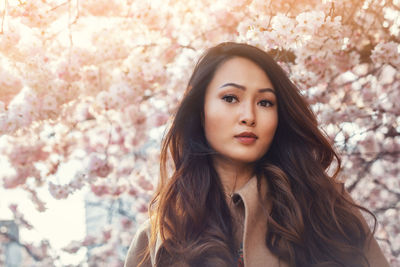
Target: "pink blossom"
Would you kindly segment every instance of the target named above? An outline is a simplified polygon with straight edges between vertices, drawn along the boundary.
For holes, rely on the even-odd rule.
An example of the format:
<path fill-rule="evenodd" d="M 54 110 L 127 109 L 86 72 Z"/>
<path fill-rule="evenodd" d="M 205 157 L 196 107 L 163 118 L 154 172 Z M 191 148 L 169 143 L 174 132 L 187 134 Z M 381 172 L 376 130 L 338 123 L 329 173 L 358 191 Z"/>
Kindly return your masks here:
<path fill-rule="evenodd" d="M 370 160 L 373 159 L 380 150 L 380 144 L 378 143 L 377 136 L 376 137 L 373 133 L 369 132 L 365 138 L 361 141 L 358 144 L 358 148 L 361 154 L 366 160 Z"/>
<path fill-rule="evenodd" d="M 69 183 L 69 187 L 74 191 L 74 190 L 78 190 L 82 188 L 85 184 L 85 182 L 86 174 L 82 172 L 77 172 L 72 181 Z"/>
<path fill-rule="evenodd" d="M 53 96 L 51 95 L 46 95 L 43 100 L 42 98 L 41 106 L 42 110 L 46 112 L 56 112 L 58 107 L 57 103 L 57 99 Z"/>
<path fill-rule="evenodd" d="M 3 178 L 3 184 L 4 188 L 8 189 L 15 188 L 20 185 L 24 184 L 26 182 L 27 176 L 23 176 L 17 174 L 13 175 L 7 176 Z"/>
<path fill-rule="evenodd" d="M 103 159 L 101 159 L 97 156 L 94 154 L 92 154 L 89 160 L 89 164 L 88 168 L 90 172 L 96 171 L 98 169 L 106 163 Z"/>
<path fill-rule="evenodd" d="M 303 12 L 297 15 L 296 20 L 298 24 L 297 25 L 298 29 L 306 28 L 310 32 L 312 33 L 311 29 L 312 30 L 318 28 L 324 23 L 325 15 L 322 11 L 310 11 L 306 12 Z"/>
<path fill-rule="evenodd" d="M 57 70 L 57 74 L 58 78 L 65 81 L 69 83 L 77 81 L 81 79 L 80 68 L 80 63 L 76 61 L 72 61 L 66 62 L 65 61 L 60 63 Z"/>
<path fill-rule="evenodd" d="M 9 158 L 12 164 L 19 165 L 24 165 L 29 163 L 31 155 L 30 152 L 32 152 L 28 146 L 15 146 L 11 153 L 9 154 Z"/>
<path fill-rule="evenodd" d="M 31 199 L 35 205 L 36 210 L 38 210 L 40 212 L 44 212 L 46 209 L 46 203 L 38 197 L 37 192 L 31 189 L 27 190 L 31 193 Z"/>
<path fill-rule="evenodd" d="M 91 235 L 87 235 L 83 241 L 82 240 L 82 245 L 85 246 L 89 246 L 94 245 L 97 241 L 96 237 L 95 237 Z"/>
<path fill-rule="evenodd" d="M 0 100 L 6 105 L 8 105 L 11 101 L 21 90 L 23 86 L 20 77 L 19 77 L 13 73 L 6 69 L 0 66 Z"/>
<path fill-rule="evenodd" d="M 295 25 L 295 21 L 285 15 L 281 14 L 278 14 L 272 18 L 271 25 L 273 30 L 278 33 L 282 36 L 287 36 L 291 34 L 293 34 L 293 30 Z"/>
<path fill-rule="evenodd" d="M 20 37 L 19 33 L 15 27 L 12 27 L 12 28 L 5 31 L 2 35 L 0 39 L 0 50 L 5 51 L 7 51 L 15 47 L 18 43 L 20 39 Z"/>
<path fill-rule="evenodd" d="M 137 196 L 138 192 L 136 188 L 132 186 L 131 186 L 128 191 L 128 194 L 131 196 Z"/>
<path fill-rule="evenodd" d="M 124 105 L 125 99 L 124 99 L 117 94 L 114 94 L 110 92 L 106 91 L 101 91 L 97 96 L 97 101 L 100 107 L 101 107 L 107 110 L 109 109 L 122 108 Z"/>
<path fill-rule="evenodd" d="M 28 229 L 29 230 L 33 229 L 33 226 L 26 220 L 21 212 L 19 212 L 17 204 L 11 204 L 10 203 L 9 208 L 12 212 L 13 213 L 15 222 Z"/>
<path fill-rule="evenodd" d="M 145 143 L 148 138 L 148 136 L 144 129 L 141 129 L 136 132 L 131 144 L 135 147 L 140 145 L 144 143 Z"/>
<path fill-rule="evenodd" d="M 177 44 L 172 44 L 163 54 L 163 60 L 165 63 L 169 63 L 170 62 L 176 57 L 179 47 L 179 45 Z"/>
<path fill-rule="evenodd" d="M 51 182 L 49 182 L 49 191 L 54 198 L 57 199 L 64 199 L 68 197 L 70 193 L 70 189 L 69 189 L 68 185 L 57 185 Z"/>
<path fill-rule="evenodd" d="M 5 103 L 1 101 L 0 102 L 0 114 L 5 113 L 6 112 L 5 107 Z"/>
<path fill-rule="evenodd" d="M 170 116 L 168 114 L 162 113 L 156 113 L 151 120 L 154 127 L 159 127 L 165 124 L 168 120 Z"/>
<path fill-rule="evenodd" d="M 11 148 L 13 149 L 9 154 L 9 158 L 10 162 L 14 165 L 26 165 L 32 162 L 33 161 L 42 161 L 47 159 L 49 155 L 48 151 L 44 151 L 44 143 L 38 142 L 35 144 L 30 146 L 28 145 L 17 145 Z"/>
<path fill-rule="evenodd" d="M 9 112 L 7 118 L 6 131 L 13 133 L 19 129 L 20 127 L 24 125 L 26 121 L 19 115 L 18 114 Z"/>
<path fill-rule="evenodd" d="M 49 242 L 46 240 L 41 240 L 39 244 L 39 245 L 28 244 L 27 246 L 29 249 L 42 263 L 47 264 L 51 264 L 52 262 L 48 253 L 49 253 Z"/>
<path fill-rule="evenodd" d="M 100 177 L 106 177 L 111 173 L 112 169 L 111 165 L 108 163 L 107 163 L 103 165 L 98 168 L 95 172 L 96 175 Z"/>
<path fill-rule="evenodd" d="M 132 220 L 129 219 L 125 217 L 124 216 L 121 220 L 121 224 L 124 230 L 128 230 L 131 229 L 131 228 L 133 224 Z"/>
<path fill-rule="evenodd" d="M 8 132 L 8 119 L 7 114 L 0 114 L 0 135 L 4 134 L 4 133 Z"/>
<path fill-rule="evenodd" d="M 28 177 L 33 177 L 39 180 L 41 176 L 40 173 L 37 169 L 37 168 L 32 165 L 16 165 L 15 167 L 16 173 L 12 175 L 6 176 L 3 181 L 3 186 L 6 188 L 14 188 L 25 183 Z"/>
<path fill-rule="evenodd" d="M 30 124 L 33 120 L 35 118 L 35 114 L 34 107 L 30 105 L 29 101 L 28 103 L 10 104 L 9 107 L 9 114 L 7 114 L 11 117 L 19 117 L 20 119 L 18 127 L 26 126 L 30 125 Z"/>
<path fill-rule="evenodd" d="M 138 212 L 143 213 L 149 212 L 148 211 L 148 206 L 144 204 L 141 204 L 138 209 Z"/>
<path fill-rule="evenodd" d="M 147 180 L 146 180 L 144 176 L 141 176 L 139 177 L 137 182 L 139 186 L 143 189 L 147 191 L 153 190 L 153 185 Z"/>
<path fill-rule="evenodd" d="M 90 173 L 90 174 L 99 176 L 100 177 L 107 177 L 110 173 L 112 171 L 112 167 L 108 161 L 100 158 L 94 154 L 92 154 L 89 160 L 89 164 L 88 169 Z"/>
<path fill-rule="evenodd" d="M 96 118 L 93 116 L 91 110 L 90 112 L 90 107 L 88 103 L 80 103 L 76 109 L 76 113 L 75 118 L 78 120 L 76 121 L 80 121 L 92 120 Z"/>
<path fill-rule="evenodd" d="M 147 117 L 144 113 L 139 110 L 138 106 L 132 105 L 131 105 L 127 107 L 125 111 L 131 120 L 133 125 L 138 126 L 139 126 L 145 123 L 147 119 Z"/>
<path fill-rule="evenodd" d="M 122 127 L 116 127 L 112 133 L 111 140 L 110 139 L 110 144 L 115 144 L 121 146 L 123 146 L 125 141 L 125 137 L 123 132 L 122 131 Z"/>
<path fill-rule="evenodd" d="M 214 14 L 218 24 L 221 26 L 226 27 L 232 27 L 236 25 L 237 23 L 237 19 L 233 13 L 225 9 L 220 9 L 216 11 L 214 11 Z"/>
<path fill-rule="evenodd" d="M 72 242 L 62 249 L 64 251 L 72 254 L 77 252 L 78 251 L 82 248 L 81 242 L 76 241 L 72 241 Z"/>
<path fill-rule="evenodd" d="M 102 237 L 102 242 L 107 243 L 105 242 L 109 241 L 112 236 L 112 229 L 104 229 L 102 232 L 103 236 Z"/>
<path fill-rule="evenodd" d="M 47 23 L 49 23 L 54 20 L 58 16 L 54 16 L 54 13 L 47 13 L 46 11 L 49 7 L 44 3 L 46 2 L 38 1 L 28 1 L 23 5 L 19 5 L 19 10 L 14 11 L 19 13 L 21 14 L 17 14 L 21 17 L 21 22 L 26 25 L 30 27 L 42 27 L 46 26 Z M 48 17 L 46 17 L 46 14 L 48 14 Z M 42 19 L 45 18 L 47 19 Z"/>
<path fill-rule="evenodd" d="M 119 101 L 126 103 L 129 103 L 132 99 L 134 96 L 134 91 L 132 87 L 131 87 L 126 83 L 118 83 L 110 86 L 109 91 L 110 95 L 116 96 L 116 99 L 120 99 Z"/>
<path fill-rule="evenodd" d="M 116 186 L 112 188 L 111 193 L 112 196 L 117 197 L 126 191 L 127 189 L 125 185 L 118 185 L 120 186 Z"/>
<path fill-rule="evenodd" d="M 127 8 L 125 5 L 125 1 L 111 0 L 89 0 L 81 3 L 84 12 L 88 12 L 92 15 L 99 16 L 116 16 L 121 15 L 122 12 Z"/>
<path fill-rule="evenodd" d="M 397 137 L 391 138 L 389 137 L 384 139 L 382 146 L 383 144 L 383 150 L 386 151 L 394 153 L 397 151 L 400 151 L 400 138 L 399 136 L 395 136 Z"/>
<path fill-rule="evenodd" d="M 378 43 L 373 50 L 371 56 L 372 61 L 378 64 L 380 64 L 387 63 L 392 64 L 396 67 L 400 67 L 400 50 L 399 43 L 398 43 L 391 41 L 390 42 L 384 43 Z"/>
<path fill-rule="evenodd" d="M 107 104 L 109 93 L 105 91 L 101 91 L 96 97 L 96 103 L 102 108 L 109 109 L 109 106 L 108 108 Z"/>
<path fill-rule="evenodd" d="M 17 212 L 18 206 L 17 204 L 11 204 L 10 203 L 9 208 L 13 213 Z"/>
<path fill-rule="evenodd" d="M 82 69 L 82 79 L 87 82 L 88 86 L 92 86 L 94 87 L 93 90 L 99 90 L 99 87 L 98 87 L 100 80 L 99 71 L 97 66 L 84 66 Z"/>
<path fill-rule="evenodd" d="M 97 196 L 99 196 L 100 197 L 104 195 L 109 194 L 110 191 L 109 190 L 108 186 L 104 185 L 105 184 L 96 185 L 92 184 L 91 187 L 92 192 Z"/>

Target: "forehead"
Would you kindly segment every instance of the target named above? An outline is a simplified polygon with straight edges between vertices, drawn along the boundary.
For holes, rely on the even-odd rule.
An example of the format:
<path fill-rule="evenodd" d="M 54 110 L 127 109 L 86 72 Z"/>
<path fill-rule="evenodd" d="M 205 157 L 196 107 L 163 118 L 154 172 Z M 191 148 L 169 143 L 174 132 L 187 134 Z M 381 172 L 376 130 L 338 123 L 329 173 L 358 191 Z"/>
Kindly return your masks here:
<path fill-rule="evenodd" d="M 230 82 L 241 84 L 245 86 L 261 88 L 268 87 L 273 88 L 269 78 L 267 74 L 257 64 L 250 60 L 246 58 L 242 57 L 235 57 L 229 59 L 221 64 L 217 69 L 211 82 L 209 85 L 209 87 L 221 86 L 223 83 Z"/>

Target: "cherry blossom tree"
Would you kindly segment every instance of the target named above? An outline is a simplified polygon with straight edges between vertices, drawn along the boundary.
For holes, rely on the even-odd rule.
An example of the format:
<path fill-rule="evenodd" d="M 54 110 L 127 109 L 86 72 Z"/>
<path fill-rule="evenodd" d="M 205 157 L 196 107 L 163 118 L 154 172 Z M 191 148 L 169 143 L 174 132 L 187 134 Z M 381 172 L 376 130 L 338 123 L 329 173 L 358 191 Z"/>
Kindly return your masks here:
<path fill-rule="evenodd" d="M 378 222 L 376 236 L 392 266 L 400 266 L 400 179 L 399 175 L 400 131 L 400 1 L 370 0 L 357 1 L 271 0 L 184 0 L 151 0 L 147 1 L 125 0 L 43 0 L 39 1 L 5 0 L 0 4 L 0 149 L 2 162 L 10 167 L 1 175 L 2 185 L 6 190 L 23 190 L 39 212 L 46 211 L 46 203 L 37 191 L 46 187 L 54 199 L 64 199 L 81 190 L 88 189 L 101 201 L 131 200 L 133 204 L 128 209 L 117 208 L 119 224 L 105 225 L 101 234 L 74 241 L 63 250 L 73 254 L 85 246 L 93 252 L 85 260 L 91 265 L 102 261 L 119 267 L 124 259 L 118 249 L 127 247 L 137 227 L 146 217 L 148 201 L 157 182 L 160 139 L 183 93 L 190 74 L 199 55 L 207 48 L 223 41 L 247 42 L 268 51 L 276 58 L 310 103 L 324 130 L 341 155 L 343 162 L 341 177 L 355 200 L 375 212 Z M 58 254 L 45 239 L 32 245 L 20 239 L 19 244 L 27 251 L 33 260 L 41 264 L 58 265 Z M 32 229 L 32 224 L 16 204 L 11 204 L 10 209 L 21 228 Z M 70 179 L 60 179 L 62 167 L 72 161 L 80 161 L 80 166 Z"/>

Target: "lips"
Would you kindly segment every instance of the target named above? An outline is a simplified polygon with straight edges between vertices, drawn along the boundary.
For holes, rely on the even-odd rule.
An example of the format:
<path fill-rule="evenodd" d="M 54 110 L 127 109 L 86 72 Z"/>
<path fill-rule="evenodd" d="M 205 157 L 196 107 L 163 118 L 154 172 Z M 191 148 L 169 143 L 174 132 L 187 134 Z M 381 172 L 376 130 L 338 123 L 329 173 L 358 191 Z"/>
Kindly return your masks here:
<path fill-rule="evenodd" d="M 252 144 L 256 141 L 258 137 L 253 133 L 249 132 L 242 132 L 241 134 L 237 135 L 235 135 L 235 138 L 241 143 L 247 145 Z"/>
<path fill-rule="evenodd" d="M 249 132 L 243 132 L 238 135 L 235 135 L 235 137 L 242 137 L 253 138 L 257 139 L 258 138 L 257 135 L 253 134 L 255 133 Z"/>

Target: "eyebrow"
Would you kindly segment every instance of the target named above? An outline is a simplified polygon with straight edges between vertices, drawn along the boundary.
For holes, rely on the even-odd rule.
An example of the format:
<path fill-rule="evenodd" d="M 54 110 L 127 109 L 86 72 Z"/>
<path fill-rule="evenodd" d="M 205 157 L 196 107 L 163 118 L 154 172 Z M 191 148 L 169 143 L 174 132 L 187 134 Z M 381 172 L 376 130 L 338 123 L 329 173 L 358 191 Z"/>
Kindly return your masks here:
<path fill-rule="evenodd" d="M 227 83 L 219 87 L 220 88 L 231 86 L 242 90 L 246 90 L 246 87 L 245 86 L 234 83 Z M 262 88 L 257 91 L 261 93 L 266 92 L 270 92 L 274 94 L 275 94 L 275 93 L 274 89 L 270 88 Z"/>

